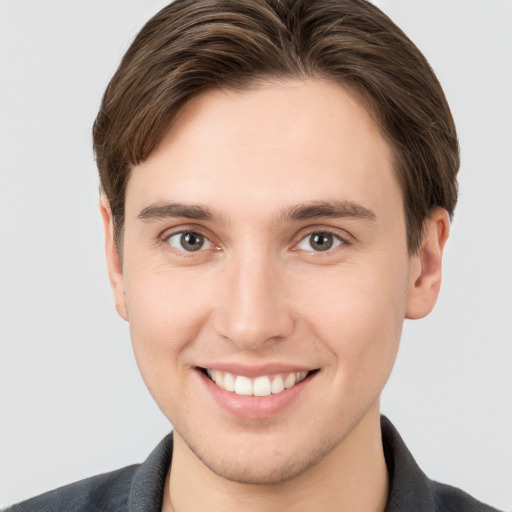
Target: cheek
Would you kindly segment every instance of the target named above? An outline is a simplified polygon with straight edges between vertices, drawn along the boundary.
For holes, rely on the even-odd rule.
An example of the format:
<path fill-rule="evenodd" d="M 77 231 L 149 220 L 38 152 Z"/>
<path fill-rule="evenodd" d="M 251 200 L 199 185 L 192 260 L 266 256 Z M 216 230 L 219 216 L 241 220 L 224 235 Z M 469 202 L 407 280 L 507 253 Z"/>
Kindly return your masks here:
<path fill-rule="evenodd" d="M 298 293 L 303 298 L 301 307 L 304 319 L 315 331 L 316 336 L 331 352 L 337 360 L 340 378 L 355 373 L 361 376 L 378 373 L 387 374 L 391 370 L 397 351 L 405 312 L 407 279 L 406 266 L 385 265 L 381 266 L 360 264 L 342 269 L 336 269 L 316 281 L 314 288 L 304 280 Z"/>
<path fill-rule="evenodd" d="M 207 312 L 204 302 L 205 290 L 199 285 L 190 280 L 186 272 L 173 272 L 156 269 L 134 268 L 127 272 L 126 293 L 126 300 L 129 318 L 131 339 L 135 358 L 142 377 L 151 395 L 173 425 L 178 417 L 187 416 L 187 408 L 192 406 L 195 397 L 190 394 L 187 386 L 190 370 L 187 356 L 188 350 L 199 336 Z"/>
<path fill-rule="evenodd" d="M 169 365 L 179 367 L 180 359 L 187 348 L 197 337 L 207 313 L 204 302 L 207 291 L 201 284 L 201 279 L 186 271 L 178 272 L 156 267 L 138 265 L 131 267 L 127 267 L 125 273 L 125 291 L 132 343 L 136 359 L 144 379 L 156 381 L 159 373 L 169 374 Z"/>

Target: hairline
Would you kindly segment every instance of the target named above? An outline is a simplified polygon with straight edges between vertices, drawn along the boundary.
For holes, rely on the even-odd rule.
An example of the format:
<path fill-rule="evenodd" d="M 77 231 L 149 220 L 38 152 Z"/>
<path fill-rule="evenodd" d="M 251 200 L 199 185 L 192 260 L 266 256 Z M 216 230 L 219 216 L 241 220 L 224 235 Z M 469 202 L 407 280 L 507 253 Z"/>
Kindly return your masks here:
<path fill-rule="evenodd" d="M 315 81 L 326 80 L 342 88 L 363 108 L 370 118 L 374 126 L 389 146 L 391 155 L 391 165 L 394 176 L 400 189 L 406 230 L 406 239 L 410 257 L 418 253 L 423 234 L 419 236 L 414 246 L 411 246 L 410 233 L 412 227 L 408 216 L 406 186 L 402 178 L 404 162 L 402 154 L 391 139 L 382 120 L 378 106 L 371 94 L 362 86 L 347 80 L 343 80 L 330 76 L 326 73 L 307 73 L 302 70 L 300 72 L 285 74 L 271 74 L 263 73 L 240 81 L 236 84 L 224 84 L 217 87 L 208 87 L 191 94 L 173 113 L 167 126 L 153 144 L 153 148 L 143 161 L 130 164 L 124 186 L 123 202 L 121 215 L 117 214 L 114 220 L 114 235 L 117 252 L 122 255 L 122 251 L 125 220 L 126 193 L 133 168 L 149 158 L 158 148 L 179 118 L 191 103 L 195 102 L 199 98 L 214 91 L 224 91 L 242 93 L 247 93 L 267 85 L 281 85 L 291 81 Z M 429 216 L 427 214 L 423 222 L 422 229 Z M 100 193 L 104 193 L 103 188 Z"/>

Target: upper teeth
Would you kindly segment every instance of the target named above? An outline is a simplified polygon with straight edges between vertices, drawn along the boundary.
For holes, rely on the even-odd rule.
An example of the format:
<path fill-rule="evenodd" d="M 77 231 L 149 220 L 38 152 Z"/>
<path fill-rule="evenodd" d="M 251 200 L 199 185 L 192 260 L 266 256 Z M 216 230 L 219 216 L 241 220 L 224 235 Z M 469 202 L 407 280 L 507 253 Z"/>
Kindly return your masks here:
<path fill-rule="evenodd" d="M 307 376 L 308 372 L 294 372 L 282 375 L 268 376 L 260 376 L 253 379 L 245 376 L 236 375 L 218 370 L 214 370 L 206 369 L 207 373 L 212 380 L 221 388 L 239 395 L 250 396 L 266 396 L 279 393 L 285 389 L 289 389 L 297 383 L 303 380 Z"/>

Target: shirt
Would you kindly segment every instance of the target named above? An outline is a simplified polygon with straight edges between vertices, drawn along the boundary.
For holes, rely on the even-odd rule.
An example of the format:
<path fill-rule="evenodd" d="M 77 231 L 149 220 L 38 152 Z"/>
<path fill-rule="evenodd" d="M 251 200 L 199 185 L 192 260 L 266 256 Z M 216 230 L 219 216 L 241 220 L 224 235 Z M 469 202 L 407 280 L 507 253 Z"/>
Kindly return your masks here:
<path fill-rule="evenodd" d="M 7 508 L 6 512 L 160 512 L 166 476 L 172 459 L 173 445 L 172 432 L 160 442 L 144 463 L 123 468 L 119 470 L 89 478 L 54 490 Z M 381 422 L 384 453 L 389 474 L 389 496 L 385 512 L 500 512 L 478 501 L 459 489 L 430 480 L 419 467 L 396 430 L 388 419 L 382 415 Z"/>

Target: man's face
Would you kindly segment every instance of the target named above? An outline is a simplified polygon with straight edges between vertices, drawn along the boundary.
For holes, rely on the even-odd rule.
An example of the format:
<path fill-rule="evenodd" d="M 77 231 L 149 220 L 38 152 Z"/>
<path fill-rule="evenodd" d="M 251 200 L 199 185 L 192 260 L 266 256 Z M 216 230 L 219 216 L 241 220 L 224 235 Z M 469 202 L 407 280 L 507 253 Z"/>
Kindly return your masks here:
<path fill-rule="evenodd" d="M 343 450 L 365 422 L 378 422 L 378 399 L 393 365 L 408 304 L 411 278 L 416 279 L 418 258 L 408 257 L 402 197 L 393 169 L 391 149 L 356 96 L 330 81 L 270 83 L 245 92 L 211 91 L 191 102 L 147 161 L 133 169 L 127 188 L 122 272 L 117 277 L 116 298 L 121 315 L 129 320 L 136 359 L 150 392 L 176 429 L 176 448 L 190 451 L 219 475 L 244 482 L 278 482 L 298 475 L 338 450 Z"/>

